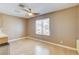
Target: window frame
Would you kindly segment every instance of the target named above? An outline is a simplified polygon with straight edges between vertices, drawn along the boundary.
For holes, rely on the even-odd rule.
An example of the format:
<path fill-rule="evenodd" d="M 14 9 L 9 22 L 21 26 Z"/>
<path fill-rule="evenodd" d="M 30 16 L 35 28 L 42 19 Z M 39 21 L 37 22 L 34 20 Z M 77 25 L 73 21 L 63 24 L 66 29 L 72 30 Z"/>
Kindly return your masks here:
<path fill-rule="evenodd" d="M 35 29 L 35 34 L 40 35 L 50 36 L 50 18 L 42 18 L 44 19 L 39 19 L 35 21 L 36 29 L 35 27 L 36 31 Z M 48 31 L 47 29 L 48 33 L 49 34 L 45 34 L 44 30 L 45 30 L 46 27 L 43 26 L 45 26 L 44 22 L 45 22 L 46 19 L 48 22 Z M 39 22 L 41 22 L 41 27 L 40 25 L 41 29 L 40 28 L 41 33 L 40 34 L 36 32 L 39 32 L 37 30 L 37 26 L 38 28 L 37 22 L 41 21 Z"/>

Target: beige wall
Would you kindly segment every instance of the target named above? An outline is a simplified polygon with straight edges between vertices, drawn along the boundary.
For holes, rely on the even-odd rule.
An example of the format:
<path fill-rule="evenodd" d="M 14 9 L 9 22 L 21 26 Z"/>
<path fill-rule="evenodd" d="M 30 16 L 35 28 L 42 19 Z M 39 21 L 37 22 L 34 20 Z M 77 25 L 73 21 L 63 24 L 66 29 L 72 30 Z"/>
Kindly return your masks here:
<path fill-rule="evenodd" d="M 2 15 L 0 13 L 0 29 L 2 25 Z"/>
<path fill-rule="evenodd" d="M 74 7 L 66 9 L 63 10 L 48 14 L 33 18 L 27 21 L 30 23 L 28 23 L 29 27 L 28 25 L 29 29 L 28 27 L 29 36 L 31 36 L 39 38 L 43 40 L 45 40 L 56 43 L 62 44 L 73 47 L 76 47 L 77 31 L 77 12 L 78 14 L 77 9 L 79 7 Z M 35 20 L 39 20 L 40 19 L 45 18 L 48 17 L 50 18 L 50 29 L 51 35 L 49 36 L 44 36 L 36 35 L 35 32 Z M 62 42 L 64 43 L 59 43 Z"/>
<path fill-rule="evenodd" d="M 27 34 L 27 27 L 26 23 L 27 25 L 27 21 L 28 20 L 17 17 L 7 15 L 1 14 L 0 17 L 0 23 L 4 33 L 8 35 L 8 38 L 11 39 L 9 40 L 14 39 L 22 37 L 25 37 Z"/>
<path fill-rule="evenodd" d="M 77 39 L 76 43 L 76 47 L 79 51 L 79 5 L 77 11 L 78 12 L 77 15 L 78 16 L 77 19 Z"/>

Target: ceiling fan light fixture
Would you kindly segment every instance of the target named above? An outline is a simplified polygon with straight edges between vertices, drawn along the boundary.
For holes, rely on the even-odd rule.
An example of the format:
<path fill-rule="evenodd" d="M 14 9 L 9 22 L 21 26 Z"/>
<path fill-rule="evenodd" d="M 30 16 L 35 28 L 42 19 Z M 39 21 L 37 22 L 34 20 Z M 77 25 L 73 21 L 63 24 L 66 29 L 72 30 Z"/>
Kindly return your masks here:
<path fill-rule="evenodd" d="M 28 13 L 29 16 L 34 16 L 33 13 Z"/>
<path fill-rule="evenodd" d="M 29 17 L 39 16 L 38 15 L 40 14 L 38 13 L 32 12 L 31 8 L 27 8 L 24 4 L 19 4 L 19 6 L 21 9 L 22 10 L 26 12 Z"/>

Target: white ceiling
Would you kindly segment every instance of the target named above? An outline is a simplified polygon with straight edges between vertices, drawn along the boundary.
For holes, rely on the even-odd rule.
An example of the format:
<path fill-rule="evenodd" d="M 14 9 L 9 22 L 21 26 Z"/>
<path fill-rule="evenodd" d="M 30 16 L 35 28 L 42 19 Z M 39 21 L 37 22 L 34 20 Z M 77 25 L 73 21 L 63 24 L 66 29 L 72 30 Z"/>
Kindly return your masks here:
<path fill-rule="evenodd" d="M 41 14 L 39 15 L 45 14 L 51 12 L 52 12 L 63 9 L 75 6 L 76 5 L 78 4 L 74 3 L 26 3 L 23 5 L 25 5 L 31 8 L 33 12 L 36 12 Z M 27 18 L 31 18 L 27 15 L 25 16 L 26 13 L 22 10 L 20 8 L 19 10 L 18 3 L 0 3 L 0 12 L 3 13 L 14 16 L 22 17 Z"/>

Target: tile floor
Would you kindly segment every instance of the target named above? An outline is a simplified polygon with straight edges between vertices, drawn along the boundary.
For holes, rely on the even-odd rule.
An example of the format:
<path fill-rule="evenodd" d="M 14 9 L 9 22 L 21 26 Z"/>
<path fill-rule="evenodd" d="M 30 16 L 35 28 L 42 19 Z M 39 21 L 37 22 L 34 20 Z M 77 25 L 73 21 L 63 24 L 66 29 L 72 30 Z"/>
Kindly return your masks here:
<path fill-rule="evenodd" d="M 8 55 L 9 53 L 9 45 L 4 45 L 6 46 L 0 46 L 0 55 Z"/>
<path fill-rule="evenodd" d="M 22 39 L 24 40 L 20 40 L 15 42 L 10 43 L 10 54 L 13 55 L 77 55 L 78 54 L 77 51 L 74 51 L 69 49 L 63 48 L 53 45 L 52 45 L 38 41 L 33 40 L 29 39 Z"/>
<path fill-rule="evenodd" d="M 29 39 L 23 39 L 21 40 L 17 40 L 19 41 L 12 42 L 8 45 L 4 46 L 0 46 L 0 55 L 78 55 L 78 53 L 79 52 L 75 51 L 69 49 L 63 48 L 53 45 L 52 45 L 38 41 L 33 40 Z"/>

